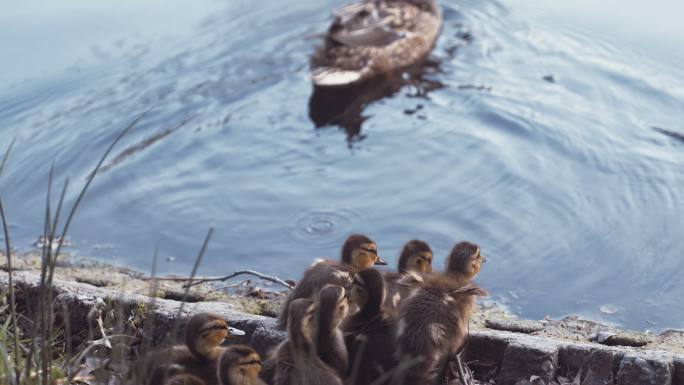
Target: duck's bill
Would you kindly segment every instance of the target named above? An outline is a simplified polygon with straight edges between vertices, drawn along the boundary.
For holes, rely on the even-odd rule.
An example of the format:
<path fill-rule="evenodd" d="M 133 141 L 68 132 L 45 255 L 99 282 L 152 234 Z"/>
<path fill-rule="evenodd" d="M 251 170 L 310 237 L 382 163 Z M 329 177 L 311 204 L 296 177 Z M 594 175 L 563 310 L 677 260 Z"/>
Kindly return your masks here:
<path fill-rule="evenodd" d="M 382 258 L 378 257 L 375 262 L 374 264 L 376 265 L 380 265 L 385 266 L 383 265 L 388 265 L 388 263 L 384 260 Z"/>
<path fill-rule="evenodd" d="M 246 333 L 242 330 L 236 328 L 230 327 L 228 327 L 230 335 L 235 336 L 244 336 Z"/>

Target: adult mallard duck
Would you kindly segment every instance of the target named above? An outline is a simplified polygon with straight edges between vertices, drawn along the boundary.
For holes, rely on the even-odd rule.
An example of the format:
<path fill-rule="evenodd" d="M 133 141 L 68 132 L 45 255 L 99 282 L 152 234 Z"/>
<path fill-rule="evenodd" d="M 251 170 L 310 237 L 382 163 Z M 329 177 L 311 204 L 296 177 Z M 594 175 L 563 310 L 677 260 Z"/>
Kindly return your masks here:
<path fill-rule="evenodd" d="M 341 8 L 333 12 L 334 20 L 328 31 L 324 45 L 312 56 L 312 80 L 316 86 L 324 87 L 352 85 L 382 74 L 387 74 L 411 66 L 427 56 L 432 49 L 439 34 L 442 22 L 441 11 L 435 0 L 365 0 Z"/>

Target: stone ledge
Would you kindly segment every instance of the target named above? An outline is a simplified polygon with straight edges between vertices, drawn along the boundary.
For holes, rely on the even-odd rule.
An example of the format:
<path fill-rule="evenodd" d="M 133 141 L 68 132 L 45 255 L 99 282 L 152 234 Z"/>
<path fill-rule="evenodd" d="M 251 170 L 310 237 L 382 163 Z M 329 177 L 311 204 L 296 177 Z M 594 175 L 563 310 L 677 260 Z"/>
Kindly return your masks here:
<path fill-rule="evenodd" d="M 684 356 L 671 353 L 624 346 L 615 347 L 592 343 L 570 343 L 564 340 L 497 330 L 472 330 L 465 355 L 468 361 L 474 359 L 484 359 L 494 363 L 499 368 L 497 376 L 501 384 L 513 384 L 521 380 L 529 381 L 531 375 L 546 378 L 559 375 L 572 378 L 580 371 L 582 379 L 602 380 L 617 379 L 617 385 L 684 385 Z M 69 318 L 73 330 L 86 330 L 90 327 L 87 314 L 102 301 L 109 302 L 128 312 L 146 305 L 155 318 L 154 340 L 159 341 L 171 331 L 181 303 L 176 300 L 153 298 L 137 294 L 129 294 L 84 283 L 55 279 L 54 284 L 54 302 L 57 315 L 61 309 L 69 309 L 63 315 Z M 221 315 L 232 325 L 246 331 L 246 336 L 237 338 L 232 341 L 251 345 L 263 355 L 285 338 L 285 333 L 277 330 L 274 318 L 244 313 L 232 304 L 221 302 L 186 303 L 181 316 L 184 320 L 199 312 L 211 312 Z M 18 306 L 34 299 L 38 292 L 39 274 L 31 271 L 16 271 L 14 275 Z M 0 290 L 6 290 L 8 283 L 8 274 L 0 271 Z"/>

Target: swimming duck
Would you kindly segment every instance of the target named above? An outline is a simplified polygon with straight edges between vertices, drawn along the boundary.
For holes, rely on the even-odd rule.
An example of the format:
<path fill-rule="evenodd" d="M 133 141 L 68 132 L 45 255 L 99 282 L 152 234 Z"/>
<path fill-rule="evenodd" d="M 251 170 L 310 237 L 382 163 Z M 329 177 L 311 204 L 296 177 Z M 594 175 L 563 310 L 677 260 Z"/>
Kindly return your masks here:
<path fill-rule="evenodd" d="M 267 385 L 259 378 L 259 374 L 262 368 L 262 363 L 261 358 L 257 352 L 250 347 L 243 345 L 231 345 L 221 350 L 221 354 L 216 364 L 217 370 L 218 385 Z"/>
<path fill-rule="evenodd" d="M 475 304 L 475 297 L 487 295 L 486 291 L 473 284 L 463 285 L 446 274 L 434 273 L 421 276 L 409 272 L 410 278 L 421 282 L 401 304 L 399 310 L 396 337 L 400 361 L 420 360 L 408 370 L 406 383 L 414 385 L 430 384 L 444 376 L 450 361 L 463 345 L 468 332 L 468 323 Z"/>
<path fill-rule="evenodd" d="M 480 247 L 476 244 L 464 241 L 458 243 L 454 246 L 447 259 L 446 266 L 446 273 L 454 279 L 461 281 L 463 284 L 467 284 L 475 278 L 480 271 L 483 263 L 487 261 L 486 257 L 481 254 Z"/>
<path fill-rule="evenodd" d="M 378 256 L 376 243 L 366 236 L 359 234 L 351 234 L 342 246 L 340 262 L 325 260 L 318 260 L 304 272 L 303 276 L 286 300 L 278 319 L 278 328 L 284 330 L 288 318 L 289 304 L 294 300 L 300 298 L 311 298 L 322 289 L 325 285 L 330 284 L 341 286 L 347 288 L 351 285 L 353 273 L 370 267 L 374 265 L 387 265 L 385 261 Z"/>
<path fill-rule="evenodd" d="M 324 363 L 317 355 L 314 343 L 313 345 L 315 304 L 310 298 L 300 298 L 292 301 L 289 306 L 289 315 L 287 325 L 288 339 L 279 345 L 275 352 L 274 360 L 276 365 L 274 385 L 342 385 L 342 382 L 333 369 Z"/>
<path fill-rule="evenodd" d="M 341 8 L 333 12 L 334 19 L 328 30 L 324 43 L 313 56 L 311 62 L 313 84 L 320 87 L 345 86 L 359 83 L 382 74 L 386 74 L 412 66 L 426 57 L 432 49 L 440 32 L 442 21 L 442 13 L 435 0 L 365 0 Z"/>
<path fill-rule="evenodd" d="M 179 373 L 187 374 L 195 376 L 207 383 L 212 384 L 216 382 L 214 364 L 221 352 L 220 344 L 230 335 L 245 335 L 243 331 L 228 326 L 223 317 L 210 313 L 201 313 L 191 317 L 186 327 L 185 343 L 168 347 L 159 348 L 145 355 L 134 370 L 133 376 L 138 377 L 137 383 L 155 385 L 164 383 Z"/>
<path fill-rule="evenodd" d="M 404 287 L 397 282 L 408 272 L 414 272 L 419 274 L 432 272 L 432 266 L 433 254 L 429 245 L 425 242 L 421 240 L 411 240 L 404 245 L 400 254 L 398 265 L 398 272 L 389 272 L 384 274 L 385 283 L 387 290 L 387 295 L 385 301 L 384 306 L 389 313 L 394 314 L 398 306 L 400 299 L 407 294 L 403 289 Z"/>
<path fill-rule="evenodd" d="M 342 331 L 340 329 L 340 325 L 347 315 L 348 307 L 346 292 L 343 287 L 334 285 L 326 285 L 318 294 L 316 302 L 314 339 L 316 351 L 321 360 L 336 371 L 339 377 L 345 377 L 348 365 L 348 354 Z"/>
<path fill-rule="evenodd" d="M 354 385 L 381 384 L 389 384 L 392 378 L 380 383 L 376 382 L 385 373 L 391 372 L 396 366 L 398 361 L 394 353 L 396 351 L 394 319 L 386 314 L 383 309 L 383 304 L 385 297 L 384 279 L 376 269 L 367 269 L 354 274 L 351 293 L 351 301 L 357 305 L 360 310 L 348 318 L 343 325 L 350 363 L 348 374 L 350 380 Z"/>

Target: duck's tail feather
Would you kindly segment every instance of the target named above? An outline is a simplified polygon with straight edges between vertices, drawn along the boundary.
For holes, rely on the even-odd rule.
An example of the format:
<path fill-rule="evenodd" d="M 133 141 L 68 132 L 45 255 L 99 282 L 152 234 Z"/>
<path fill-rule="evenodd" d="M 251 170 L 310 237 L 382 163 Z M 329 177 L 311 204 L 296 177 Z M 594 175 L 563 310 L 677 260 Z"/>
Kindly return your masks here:
<path fill-rule="evenodd" d="M 314 71 L 311 76 L 313 81 L 316 86 L 326 87 L 343 86 L 355 83 L 362 79 L 362 74 L 360 71 L 350 70 L 346 70 L 330 67 L 323 67 Z"/>

